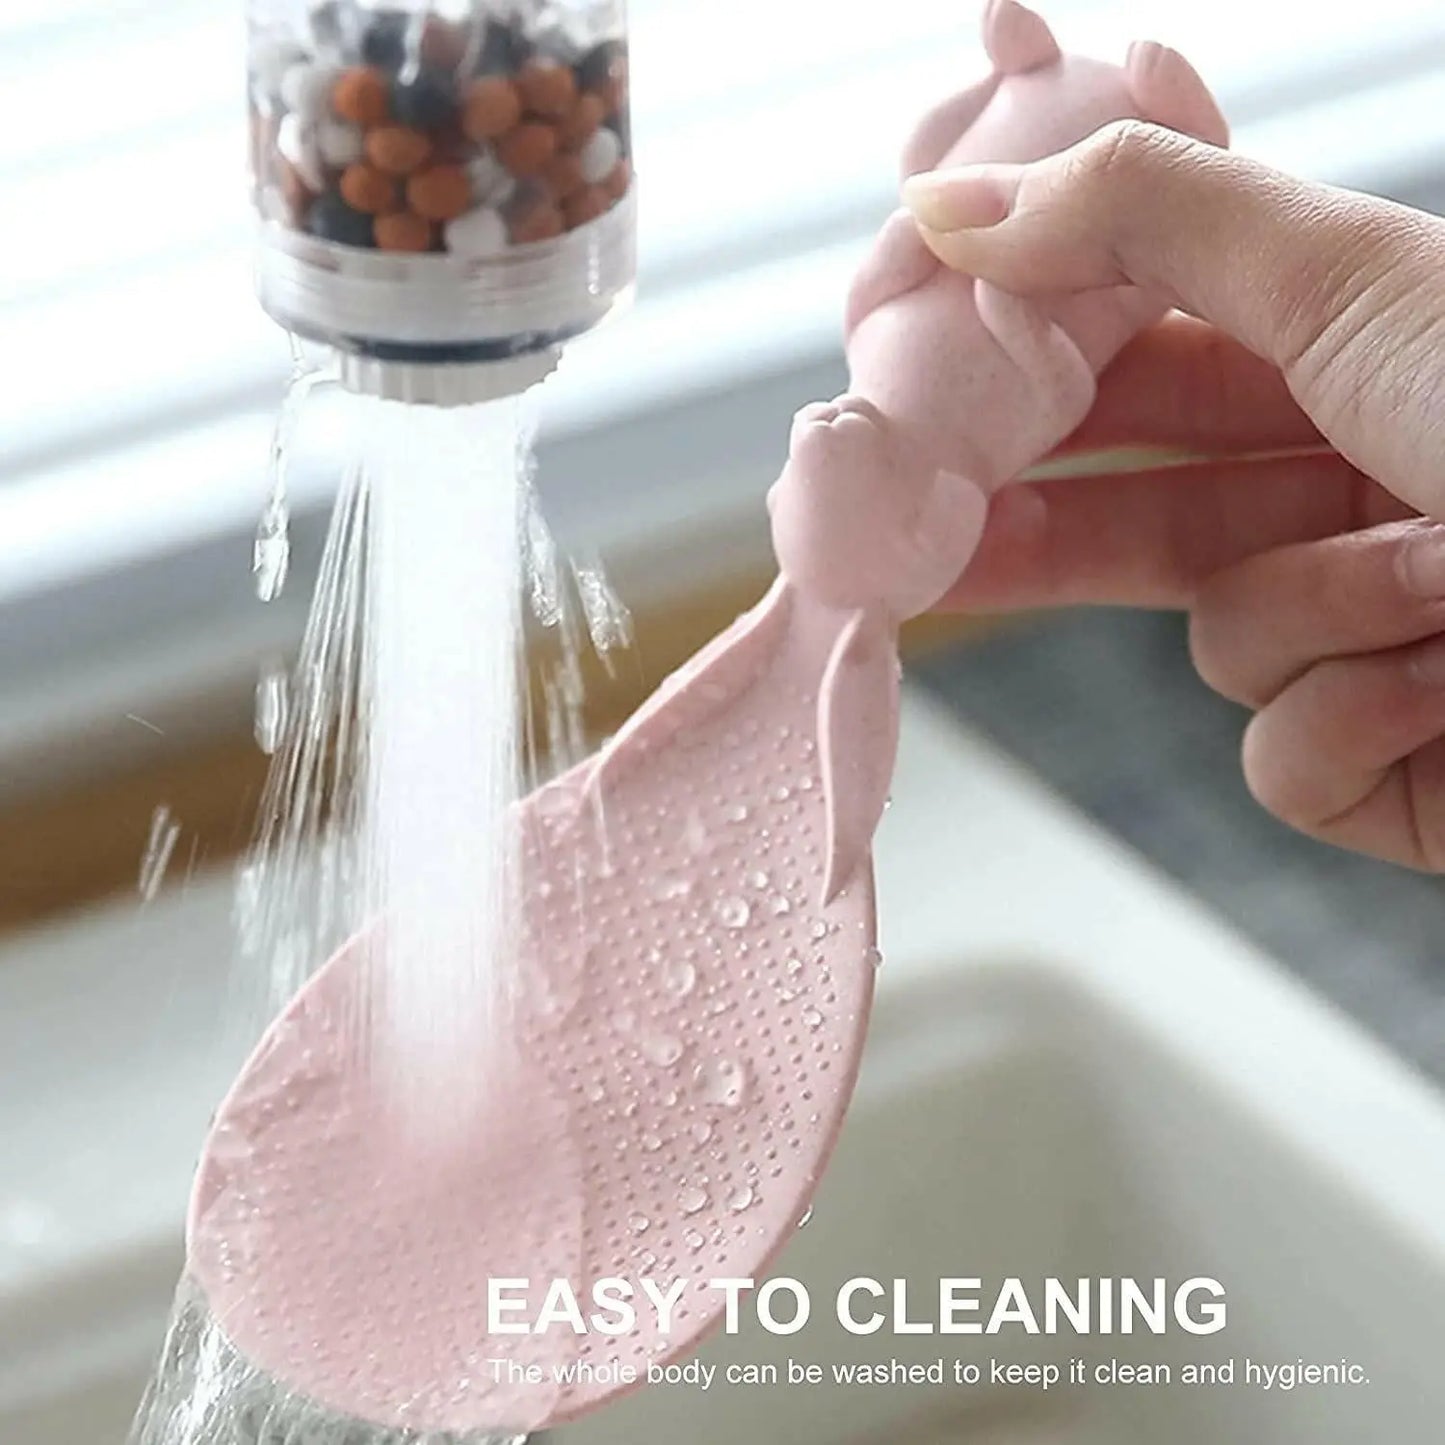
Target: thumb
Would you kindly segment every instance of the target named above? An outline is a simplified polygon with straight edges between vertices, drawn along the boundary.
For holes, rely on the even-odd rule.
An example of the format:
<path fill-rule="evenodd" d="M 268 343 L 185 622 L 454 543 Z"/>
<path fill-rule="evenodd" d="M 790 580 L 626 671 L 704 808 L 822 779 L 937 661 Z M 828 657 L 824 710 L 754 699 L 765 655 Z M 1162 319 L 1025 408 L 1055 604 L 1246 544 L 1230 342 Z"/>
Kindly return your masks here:
<path fill-rule="evenodd" d="M 1141 121 L 1112 124 L 1069 150 L 1031 165 L 967 167 L 912 177 L 903 194 L 932 250 L 948 265 L 1021 295 L 1057 294 L 1132 283 L 1209 322 L 1281 369 L 1295 398 L 1336 449 L 1410 505 L 1439 517 L 1445 514 L 1445 221 L 1383 200 L 1297 180 L 1243 157 Z"/>

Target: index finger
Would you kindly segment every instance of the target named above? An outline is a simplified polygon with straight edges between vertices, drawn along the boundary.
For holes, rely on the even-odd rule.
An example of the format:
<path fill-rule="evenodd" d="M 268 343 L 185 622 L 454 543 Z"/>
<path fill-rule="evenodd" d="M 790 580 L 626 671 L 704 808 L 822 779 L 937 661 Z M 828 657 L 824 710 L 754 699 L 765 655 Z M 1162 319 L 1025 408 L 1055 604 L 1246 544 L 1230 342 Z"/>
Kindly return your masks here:
<path fill-rule="evenodd" d="M 946 263 L 1017 294 L 1053 294 L 1133 283 L 1212 323 L 1281 369 L 1295 398 L 1337 450 L 1420 510 L 1445 516 L 1445 405 L 1445 221 L 1380 199 L 1298 180 L 1236 154 L 1143 122 L 1120 122 L 1057 156 L 1024 166 L 974 166 L 913 177 L 904 192 L 929 244 Z"/>

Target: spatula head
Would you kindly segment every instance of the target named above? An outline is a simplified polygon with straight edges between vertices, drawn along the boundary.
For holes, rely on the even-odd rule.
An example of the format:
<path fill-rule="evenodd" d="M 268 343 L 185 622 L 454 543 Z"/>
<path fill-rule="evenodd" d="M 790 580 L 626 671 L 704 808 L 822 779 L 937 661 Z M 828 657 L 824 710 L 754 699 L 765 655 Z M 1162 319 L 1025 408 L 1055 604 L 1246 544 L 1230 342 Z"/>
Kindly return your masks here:
<path fill-rule="evenodd" d="M 875 975 L 873 895 L 866 857 L 827 907 L 821 904 L 828 859 L 824 766 L 817 734 L 819 681 L 838 627 L 832 613 L 794 608 L 781 587 L 631 722 L 601 757 L 533 795 L 520 810 L 525 901 L 517 1000 L 488 1068 L 483 1109 L 425 1147 L 398 1129 L 355 1035 L 372 983 L 368 941 L 361 938 L 321 970 L 268 1032 L 217 1114 L 197 1180 L 189 1226 L 190 1269 L 230 1342 L 288 1386 L 348 1417 L 429 1430 L 534 1429 L 570 1418 L 626 1387 L 615 1375 L 570 1377 L 571 1367 L 622 1361 L 638 1370 L 692 1351 L 726 1303 L 711 1279 L 758 1278 L 807 1210 L 852 1091 Z M 633 1328 L 577 1334 L 565 1317 L 543 1333 L 504 1333 L 490 1326 L 536 1325 L 545 1307 L 579 1299 L 585 1325 L 597 1281 L 620 1280 L 638 1308 Z M 680 1292 L 665 1331 L 644 1289 Z M 489 1281 L 520 1308 L 489 1322 Z"/>

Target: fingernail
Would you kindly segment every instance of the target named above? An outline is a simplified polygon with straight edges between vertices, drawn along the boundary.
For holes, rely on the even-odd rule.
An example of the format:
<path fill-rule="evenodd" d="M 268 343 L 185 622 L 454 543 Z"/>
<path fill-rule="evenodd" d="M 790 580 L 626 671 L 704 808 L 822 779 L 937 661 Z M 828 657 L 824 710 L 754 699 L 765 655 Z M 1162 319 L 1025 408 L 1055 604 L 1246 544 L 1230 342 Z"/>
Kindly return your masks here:
<path fill-rule="evenodd" d="M 1408 539 L 1398 555 L 1398 563 L 1401 580 L 1407 591 L 1417 596 L 1430 599 L 1445 597 L 1445 526 L 1427 526 L 1419 529 Z"/>
<path fill-rule="evenodd" d="M 993 226 L 1007 218 L 1010 206 L 1009 194 L 998 178 L 970 168 L 920 173 L 908 178 L 903 185 L 902 198 L 919 222 L 930 230 L 945 233 Z"/>

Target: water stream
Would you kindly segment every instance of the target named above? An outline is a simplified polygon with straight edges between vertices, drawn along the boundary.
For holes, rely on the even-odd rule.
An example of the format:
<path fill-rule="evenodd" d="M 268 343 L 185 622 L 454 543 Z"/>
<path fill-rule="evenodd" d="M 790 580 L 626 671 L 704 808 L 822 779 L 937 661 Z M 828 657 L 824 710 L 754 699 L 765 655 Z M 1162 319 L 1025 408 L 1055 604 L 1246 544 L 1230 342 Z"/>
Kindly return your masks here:
<path fill-rule="evenodd" d="M 582 662 L 589 647 L 608 663 L 631 642 L 630 620 L 595 561 L 573 563 L 554 543 L 538 501 L 533 454 L 535 403 L 531 396 L 454 409 L 420 408 L 343 395 L 348 443 L 305 633 L 293 666 L 266 665 L 256 687 L 256 737 L 271 761 L 253 844 L 238 870 L 235 903 L 238 961 L 234 1004 L 262 1026 L 357 929 L 379 925 L 384 961 L 364 1019 L 371 1064 L 416 1128 L 467 1117 L 464 1082 L 485 1079 L 474 1063 L 506 1021 L 516 878 L 508 811 L 526 788 L 586 754 Z M 131 1445 L 460 1445 L 460 1437 L 377 1428 L 336 1418 L 266 1376 L 231 1349 L 190 1279 L 181 1280 L 161 1359 L 131 1433 Z M 290 556 L 287 472 L 299 420 L 328 375 L 305 367 L 298 358 L 272 448 L 270 481 L 253 560 L 258 596 L 271 601 L 286 584 Z M 527 619 L 557 639 L 532 700 L 525 643 Z M 466 1445 L 499 1439 L 472 1435 Z"/>

